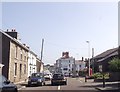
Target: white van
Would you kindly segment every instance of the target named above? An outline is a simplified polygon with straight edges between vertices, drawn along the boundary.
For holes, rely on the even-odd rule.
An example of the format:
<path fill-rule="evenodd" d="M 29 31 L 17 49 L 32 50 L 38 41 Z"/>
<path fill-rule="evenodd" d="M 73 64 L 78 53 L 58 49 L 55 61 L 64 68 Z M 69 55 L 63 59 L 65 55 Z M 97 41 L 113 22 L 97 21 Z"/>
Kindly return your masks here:
<path fill-rule="evenodd" d="M 51 80 L 52 78 L 52 73 L 46 73 L 48 74 L 44 74 L 45 81 L 46 80 Z"/>

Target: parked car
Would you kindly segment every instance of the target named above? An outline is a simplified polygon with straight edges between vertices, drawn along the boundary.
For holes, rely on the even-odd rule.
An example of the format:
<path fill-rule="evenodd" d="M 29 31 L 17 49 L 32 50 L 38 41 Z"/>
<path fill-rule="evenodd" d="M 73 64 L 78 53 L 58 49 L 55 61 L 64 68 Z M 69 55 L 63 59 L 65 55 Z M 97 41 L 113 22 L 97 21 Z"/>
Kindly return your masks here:
<path fill-rule="evenodd" d="M 35 73 L 31 74 L 31 76 L 29 78 L 28 82 L 28 86 L 34 85 L 38 85 L 42 86 L 45 85 L 45 81 L 44 74 L 42 73 Z"/>
<path fill-rule="evenodd" d="M 69 77 L 69 74 L 65 73 L 64 75 L 65 77 Z"/>
<path fill-rule="evenodd" d="M 18 92 L 17 86 L 8 80 L 7 81 L 7 77 L 6 79 L 3 75 L 0 75 L 0 92 Z"/>
<path fill-rule="evenodd" d="M 51 85 L 53 85 L 58 84 L 58 85 L 62 84 L 67 85 L 67 77 L 66 79 L 62 73 L 56 73 L 55 75 L 54 73 L 52 80 L 51 81 Z"/>
<path fill-rule="evenodd" d="M 53 79 L 52 78 L 52 74 L 50 73 L 46 74 L 44 74 L 44 77 L 46 81 L 49 80 Z"/>

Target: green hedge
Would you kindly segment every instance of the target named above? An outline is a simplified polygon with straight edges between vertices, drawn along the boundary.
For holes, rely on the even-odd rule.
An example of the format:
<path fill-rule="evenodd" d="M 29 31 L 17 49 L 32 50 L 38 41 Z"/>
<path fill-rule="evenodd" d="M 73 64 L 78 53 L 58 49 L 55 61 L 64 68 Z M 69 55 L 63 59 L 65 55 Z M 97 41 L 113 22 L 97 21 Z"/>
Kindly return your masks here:
<path fill-rule="evenodd" d="M 102 79 L 103 78 L 103 74 L 99 72 L 92 75 L 92 76 L 97 79 Z M 105 73 L 105 75 L 104 73 L 105 79 L 109 79 L 109 73 Z"/>

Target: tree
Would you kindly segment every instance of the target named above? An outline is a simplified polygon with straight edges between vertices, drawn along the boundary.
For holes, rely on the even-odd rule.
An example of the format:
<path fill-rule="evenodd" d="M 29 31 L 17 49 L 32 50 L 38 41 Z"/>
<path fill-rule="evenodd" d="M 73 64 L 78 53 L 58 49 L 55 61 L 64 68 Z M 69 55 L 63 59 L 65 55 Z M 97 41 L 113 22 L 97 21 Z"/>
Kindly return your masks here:
<path fill-rule="evenodd" d="M 120 72 L 120 59 L 119 58 L 116 58 L 112 59 L 109 63 L 109 69 L 113 72 Z"/>

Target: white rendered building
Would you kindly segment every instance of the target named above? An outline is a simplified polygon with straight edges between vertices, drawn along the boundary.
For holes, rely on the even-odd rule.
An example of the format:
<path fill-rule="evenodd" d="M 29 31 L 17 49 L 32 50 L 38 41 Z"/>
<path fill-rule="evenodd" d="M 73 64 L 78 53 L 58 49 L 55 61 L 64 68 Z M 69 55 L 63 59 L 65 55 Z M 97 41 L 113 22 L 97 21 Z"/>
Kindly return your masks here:
<path fill-rule="evenodd" d="M 73 74 L 75 62 L 75 58 L 71 57 L 69 57 L 69 52 L 63 52 L 62 55 L 62 57 L 57 60 L 56 61 L 56 72 L 63 73 L 65 75 L 69 76 Z"/>
<path fill-rule="evenodd" d="M 75 65 L 76 69 L 75 70 L 79 72 L 79 71 L 83 71 L 85 68 L 86 63 L 82 60 L 75 60 Z"/>
<path fill-rule="evenodd" d="M 32 73 L 36 73 L 37 71 L 37 64 L 36 66 L 37 60 L 37 55 L 31 51 L 29 51 L 28 56 L 28 78 Z"/>

